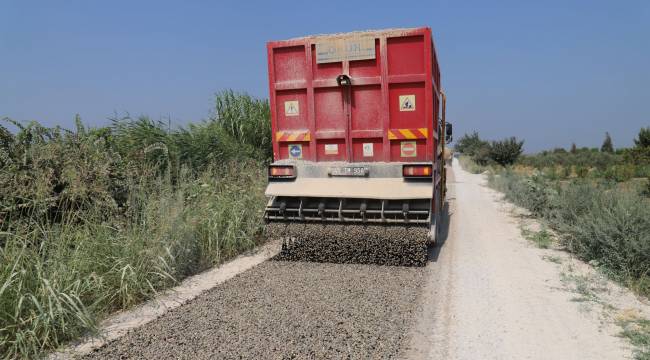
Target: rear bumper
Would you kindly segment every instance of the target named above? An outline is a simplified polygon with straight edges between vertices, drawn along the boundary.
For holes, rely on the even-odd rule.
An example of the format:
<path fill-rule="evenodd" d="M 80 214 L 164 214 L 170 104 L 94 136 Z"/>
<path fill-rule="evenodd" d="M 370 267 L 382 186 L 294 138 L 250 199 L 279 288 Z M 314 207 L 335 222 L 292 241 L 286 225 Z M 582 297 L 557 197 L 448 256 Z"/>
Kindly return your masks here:
<path fill-rule="evenodd" d="M 266 196 L 309 197 L 347 198 L 396 200 L 405 199 L 431 199 L 433 195 L 433 182 L 409 181 L 399 178 L 298 178 L 293 181 L 278 181 L 269 183 L 265 192 Z"/>
<path fill-rule="evenodd" d="M 276 165 L 290 165 L 295 167 L 295 178 L 285 179 L 270 179 L 265 194 L 271 198 L 265 210 L 265 220 L 270 221 L 293 221 L 346 222 L 397 224 L 409 224 L 429 225 L 431 220 L 432 199 L 434 191 L 432 178 L 407 179 L 402 176 L 402 163 L 327 163 L 297 162 L 291 163 L 281 162 Z M 333 176 L 333 167 L 364 166 L 366 176 Z"/>
<path fill-rule="evenodd" d="M 313 197 L 336 198 L 365 199 L 402 200 L 411 199 L 431 199 L 433 195 L 433 182 L 429 179 L 405 179 L 402 175 L 402 169 L 403 163 L 346 163 L 333 162 L 325 163 L 303 162 L 289 162 L 285 160 L 274 164 L 285 164 L 295 166 L 297 174 L 295 179 L 287 180 L 270 180 L 265 192 L 266 196 L 285 197 Z M 329 175 L 331 168 L 339 166 L 365 166 L 368 170 L 368 175 L 364 177 L 338 177 Z"/>

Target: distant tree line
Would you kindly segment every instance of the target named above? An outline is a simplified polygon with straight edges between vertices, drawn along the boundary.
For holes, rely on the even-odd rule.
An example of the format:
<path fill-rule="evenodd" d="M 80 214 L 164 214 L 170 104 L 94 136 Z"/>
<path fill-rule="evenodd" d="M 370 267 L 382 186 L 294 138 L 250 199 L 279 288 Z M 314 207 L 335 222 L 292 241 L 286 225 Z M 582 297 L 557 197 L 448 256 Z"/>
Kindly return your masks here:
<path fill-rule="evenodd" d="M 650 127 L 641 128 L 634 142 L 634 146 L 630 148 L 623 148 L 615 149 L 611 136 L 607 131 L 600 149 L 584 147 L 580 148 L 573 142 L 568 152 L 563 148 L 558 148 L 543 151 L 534 156 L 525 156 L 525 162 L 529 163 L 533 160 L 537 163 L 541 161 L 547 162 L 548 167 L 552 164 L 569 165 L 579 165 L 599 167 L 604 167 L 614 164 L 627 164 L 643 166 L 650 165 Z M 493 164 L 504 166 L 511 165 L 521 159 L 524 141 L 513 137 L 497 141 L 488 141 L 481 138 L 477 131 L 461 136 L 454 146 L 455 151 L 468 156 L 478 164 L 483 166 Z M 562 154 L 570 154 L 575 156 L 569 157 L 563 156 Z M 536 168 L 541 164 L 535 164 Z"/>

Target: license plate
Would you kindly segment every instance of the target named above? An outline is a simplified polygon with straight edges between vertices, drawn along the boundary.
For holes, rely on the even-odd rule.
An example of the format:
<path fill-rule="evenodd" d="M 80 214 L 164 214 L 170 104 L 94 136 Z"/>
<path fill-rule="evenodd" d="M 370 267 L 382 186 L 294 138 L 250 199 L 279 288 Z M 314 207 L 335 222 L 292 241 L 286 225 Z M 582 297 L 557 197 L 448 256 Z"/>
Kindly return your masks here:
<path fill-rule="evenodd" d="M 346 176 L 359 177 L 363 177 L 367 176 L 369 171 L 367 167 L 355 167 L 349 166 L 351 167 L 338 167 L 330 169 L 330 176 Z"/>

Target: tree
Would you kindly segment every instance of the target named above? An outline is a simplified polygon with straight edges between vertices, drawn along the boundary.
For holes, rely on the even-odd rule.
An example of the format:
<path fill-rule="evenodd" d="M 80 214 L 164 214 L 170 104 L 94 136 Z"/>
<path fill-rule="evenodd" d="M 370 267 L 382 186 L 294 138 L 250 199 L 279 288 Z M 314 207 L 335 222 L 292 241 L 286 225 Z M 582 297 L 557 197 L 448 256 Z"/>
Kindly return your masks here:
<path fill-rule="evenodd" d="M 575 143 L 572 143 L 570 151 L 570 153 L 575 154 L 577 153 L 577 147 Z"/>
<path fill-rule="evenodd" d="M 607 132 L 606 131 L 606 136 L 600 150 L 601 150 L 601 152 L 613 153 L 614 151 L 612 140 L 609 133 Z"/>
<path fill-rule="evenodd" d="M 489 146 L 488 142 L 480 139 L 479 135 L 475 130 L 471 135 L 465 134 L 457 141 L 454 147 L 455 151 L 459 152 L 463 154 L 468 155 L 473 157 Z"/>
<path fill-rule="evenodd" d="M 650 146 L 650 127 L 646 127 L 648 128 L 641 128 L 638 135 L 637 139 L 634 139 L 634 142 L 637 147 L 642 148 L 649 148 Z"/>
<path fill-rule="evenodd" d="M 456 141 L 456 146 L 455 144 L 454 149 L 460 153 L 471 156 L 475 155 L 477 150 L 483 146 L 487 145 L 487 141 L 482 141 L 477 132 L 475 131 L 471 134 L 466 134 Z"/>
<path fill-rule="evenodd" d="M 624 155 L 626 160 L 635 164 L 645 166 L 650 165 L 650 127 L 645 128 L 641 128 L 639 132 L 638 137 L 634 139 L 635 147 L 630 148 L 625 151 Z"/>
<path fill-rule="evenodd" d="M 489 156 L 492 160 L 501 165 L 504 166 L 513 164 L 523 152 L 523 145 L 524 141 L 518 141 L 515 137 L 511 137 L 500 141 L 493 141 L 489 148 Z"/>

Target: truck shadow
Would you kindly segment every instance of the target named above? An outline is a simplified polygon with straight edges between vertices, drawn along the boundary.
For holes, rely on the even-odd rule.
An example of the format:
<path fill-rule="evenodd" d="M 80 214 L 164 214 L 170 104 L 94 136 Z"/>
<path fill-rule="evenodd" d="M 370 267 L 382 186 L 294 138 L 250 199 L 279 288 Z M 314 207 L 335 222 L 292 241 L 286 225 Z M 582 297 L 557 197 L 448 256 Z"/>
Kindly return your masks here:
<path fill-rule="evenodd" d="M 453 214 L 449 209 L 449 201 L 445 201 L 445 203 L 441 213 L 440 222 L 440 227 L 438 237 L 436 243 L 428 248 L 428 262 L 436 262 L 445 243 L 448 237 L 451 218 Z M 448 199 L 453 201 L 453 198 Z"/>

